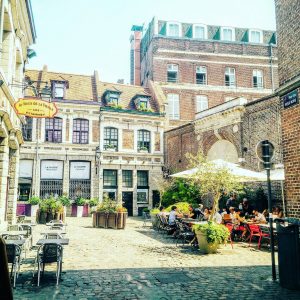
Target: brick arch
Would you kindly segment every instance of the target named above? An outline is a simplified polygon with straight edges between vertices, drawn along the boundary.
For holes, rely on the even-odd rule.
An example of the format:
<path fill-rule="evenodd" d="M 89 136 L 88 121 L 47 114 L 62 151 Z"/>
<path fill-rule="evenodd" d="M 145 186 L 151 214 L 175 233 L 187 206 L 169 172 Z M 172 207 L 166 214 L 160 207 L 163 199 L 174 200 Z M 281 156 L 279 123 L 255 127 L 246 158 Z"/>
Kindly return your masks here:
<path fill-rule="evenodd" d="M 218 141 L 214 143 L 208 151 L 207 154 L 207 159 L 210 160 L 221 159 L 234 163 L 238 163 L 238 152 L 234 144 L 231 142 L 227 140 L 218 140 Z"/>

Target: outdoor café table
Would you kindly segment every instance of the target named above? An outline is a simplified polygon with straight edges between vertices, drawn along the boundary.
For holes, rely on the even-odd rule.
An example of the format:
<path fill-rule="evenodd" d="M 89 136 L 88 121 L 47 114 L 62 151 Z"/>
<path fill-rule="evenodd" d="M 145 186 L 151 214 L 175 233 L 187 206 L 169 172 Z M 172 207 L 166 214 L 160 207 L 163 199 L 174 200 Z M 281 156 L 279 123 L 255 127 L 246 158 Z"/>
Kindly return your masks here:
<path fill-rule="evenodd" d="M 264 227 L 269 229 L 270 228 L 270 224 L 269 223 L 267 224 L 256 224 L 259 225 L 260 227 Z M 276 230 L 276 223 L 271 224 L 273 225 L 273 230 L 277 231 Z"/>
<path fill-rule="evenodd" d="M 65 239 L 39 239 L 37 243 L 37 245 L 48 244 L 53 244 L 68 245 L 69 243 L 69 239 L 67 238 Z"/>
<path fill-rule="evenodd" d="M 40 232 L 41 235 L 50 234 L 58 234 L 65 235 L 66 233 L 65 231 L 61 230 L 47 230 Z"/>
<path fill-rule="evenodd" d="M 19 240 L 4 240 L 5 244 L 10 245 L 15 244 L 19 246 L 23 246 L 25 244 L 26 240 L 27 239 L 23 239 Z"/>
<path fill-rule="evenodd" d="M 5 231 L 0 233 L 1 236 L 8 235 L 26 235 L 27 233 L 27 231 L 25 230 L 23 231 Z"/>

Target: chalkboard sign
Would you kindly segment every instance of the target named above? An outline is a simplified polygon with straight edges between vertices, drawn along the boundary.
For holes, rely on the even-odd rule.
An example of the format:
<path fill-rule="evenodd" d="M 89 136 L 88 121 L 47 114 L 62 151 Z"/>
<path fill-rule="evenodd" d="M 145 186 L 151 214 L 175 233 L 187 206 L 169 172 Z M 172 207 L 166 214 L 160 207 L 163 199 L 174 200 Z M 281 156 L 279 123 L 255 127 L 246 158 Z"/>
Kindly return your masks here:
<path fill-rule="evenodd" d="M 282 97 L 283 101 L 284 108 L 288 108 L 299 103 L 298 92 L 299 91 L 295 90 L 287 94 Z"/>

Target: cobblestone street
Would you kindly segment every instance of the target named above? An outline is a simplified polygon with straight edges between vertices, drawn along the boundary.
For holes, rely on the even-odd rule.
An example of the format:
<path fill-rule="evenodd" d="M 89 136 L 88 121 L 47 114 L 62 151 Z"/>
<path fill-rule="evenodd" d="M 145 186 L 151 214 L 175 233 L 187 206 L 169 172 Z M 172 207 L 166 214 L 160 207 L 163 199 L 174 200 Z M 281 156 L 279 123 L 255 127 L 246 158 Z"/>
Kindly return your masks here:
<path fill-rule="evenodd" d="M 32 250 L 24 261 L 14 294 L 15 299 L 163 299 L 296 299 L 300 299 L 300 293 L 283 289 L 278 284 L 271 281 L 270 255 L 268 251 L 258 251 L 254 248 L 248 248 L 247 244 L 241 245 L 234 244 L 234 249 L 229 245 L 223 247 L 217 255 L 201 255 L 188 247 L 176 246 L 173 240 L 167 236 L 156 232 L 149 228 L 143 228 L 141 219 L 135 218 L 129 219 L 126 230 L 98 229 L 91 227 L 92 222 L 91 218 L 67 218 L 67 236 L 70 240 L 70 246 L 64 246 L 64 257 L 63 272 L 59 286 L 55 286 L 55 277 L 54 266 L 46 266 L 44 277 L 41 282 L 41 286 L 37 287 L 35 280 L 32 280 L 33 260 L 36 250 Z M 34 243 L 36 242 L 45 226 L 39 224 L 34 231 Z"/>

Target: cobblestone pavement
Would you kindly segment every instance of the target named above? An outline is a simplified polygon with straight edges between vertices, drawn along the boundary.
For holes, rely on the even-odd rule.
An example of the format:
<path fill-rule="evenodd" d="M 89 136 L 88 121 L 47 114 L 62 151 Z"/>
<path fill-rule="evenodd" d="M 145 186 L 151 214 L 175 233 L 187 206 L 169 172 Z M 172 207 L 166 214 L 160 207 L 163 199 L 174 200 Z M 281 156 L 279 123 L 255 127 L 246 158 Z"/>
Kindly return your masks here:
<path fill-rule="evenodd" d="M 186 246 L 176 246 L 171 238 L 155 231 L 148 227 L 143 229 L 141 220 L 137 218 L 129 218 L 126 230 L 119 230 L 92 228 L 92 218 L 67 218 L 67 236 L 70 240 L 70 246 L 64 246 L 64 256 L 63 273 L 59 286 L 55 286 L 55 267 L 47 264 L 40 288 L 36 284 L 36 278 L 32 279 L 33 259 L 37 248 L 32 249 L 24 261 L 14 294 L 14 299 L 152 299 L 260 299 L 300 299 L 300 292 L 286 290 L 281 288 L 278 283 L 271 280 L 270 255 L 269 251 L 259 251 L 245 244 L 234 244 L 234 249 L 229 245 L 223 246 L 218 254 L 212 255 L 202 255 Z M 34 244 L 37 240 L 45 225 L 37 225 L 34 231 Z"/>

